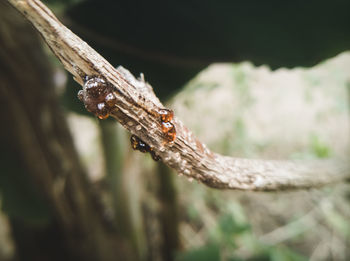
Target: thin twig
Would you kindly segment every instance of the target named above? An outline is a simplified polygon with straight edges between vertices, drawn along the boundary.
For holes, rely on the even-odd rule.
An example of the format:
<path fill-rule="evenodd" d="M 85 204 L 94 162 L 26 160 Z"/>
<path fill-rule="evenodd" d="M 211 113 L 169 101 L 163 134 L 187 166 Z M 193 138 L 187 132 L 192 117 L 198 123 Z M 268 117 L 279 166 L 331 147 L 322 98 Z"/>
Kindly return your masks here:
<path fill-rule="evenodd" d="M 84 77 L 98 76 L 105 80 L 109 86 L 113 86 L 117 100 L 115 109 L 109 113 L 130 132 L 145 141 L 162 160 L 166 164 L 187 177 L 200 181 L 212 187 L 249 190 L 278 190 L 296 188 L 306 188 L 319 186 L 348 179 L 350 175 L 348 160 L 321 160 L 309 162 L 276 161 L 270 160 L 258 160 L 228 157 L 213 153 L 202 143 L 195 138 L 191 131 L 187 129 L 179 119 L 175 117 L 172 121 L 176 128 L 177 134 L 174 142 L 167 142 L 161 129 L 161 123 L 157 113 L 160 109 L 164 108 L 147 83 L 142 80 L 137 80 L 124 69 L 116 69 L 88 45 L 58 21 L 51 11 L 38 0 L 7 0 L 25 16 L 41 34 L 53 52 L 80 85 L 84 86 Z"/>

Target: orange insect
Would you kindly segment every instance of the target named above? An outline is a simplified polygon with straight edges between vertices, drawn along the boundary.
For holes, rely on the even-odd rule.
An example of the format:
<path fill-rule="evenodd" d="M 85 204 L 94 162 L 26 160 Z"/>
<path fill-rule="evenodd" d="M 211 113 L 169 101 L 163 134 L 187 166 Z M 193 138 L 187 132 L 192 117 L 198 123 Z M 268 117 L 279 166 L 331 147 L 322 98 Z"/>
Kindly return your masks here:
<path fill-rule="evenodd" d="M 172 120 L 174 115 L 173 111 L 166 109 L 162 109 L 158 111 L 158 113 L 160 116 L 162 131 L 164 133 L 167 140 L 167 141 L 172 142 L 176 139 L 176 131 L 175 127 L 173 123 L 171 123 Z"/>

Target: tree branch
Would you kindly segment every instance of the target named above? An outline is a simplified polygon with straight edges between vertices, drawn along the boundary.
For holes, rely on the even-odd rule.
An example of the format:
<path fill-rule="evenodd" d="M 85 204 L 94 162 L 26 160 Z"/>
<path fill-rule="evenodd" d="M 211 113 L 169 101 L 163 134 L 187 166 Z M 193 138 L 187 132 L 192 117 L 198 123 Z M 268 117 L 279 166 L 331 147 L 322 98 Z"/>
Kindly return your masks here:
<path fill-rule="evenodd" d="M 7 0 L 30 21 L 41 34 L 51 49 L 78 83 L 83 86 L 83 92 L 86 93 L 86 87 L 83 80 L 87 77 L 98 77 L 104 80 L 106 88 L 111 88 L 115 100 L 115 107 L 108 112 L 112 116 L 130 132 L 145 141 L 162 160 L 167 165 L 191 179 L 195 179 L 215 188 L 223 188 L 249 190 L 278 190 L 296 188 L 306 188 L 319 186 L 348 179 L 350 175 L 350 168 L 348 160 L 317 160 L 309 162 L 276 161 L 272 160 L 258 160 L 227 157 L 212 152 L 202 143 L 195 138 L 191 131 L 187 129 L 179 119 L 175 117 L 170 121 L 176 127 L 176 138 L 173 142 L 169 142 L 163 132 L 159 112 L 164 107 L 154 93 L 151 87 L 142 79 L 135 79 L 128 71 L 121 67 L 116 69 L 88 45 L 58 21 L 51 11 L 38 0 Z"/>

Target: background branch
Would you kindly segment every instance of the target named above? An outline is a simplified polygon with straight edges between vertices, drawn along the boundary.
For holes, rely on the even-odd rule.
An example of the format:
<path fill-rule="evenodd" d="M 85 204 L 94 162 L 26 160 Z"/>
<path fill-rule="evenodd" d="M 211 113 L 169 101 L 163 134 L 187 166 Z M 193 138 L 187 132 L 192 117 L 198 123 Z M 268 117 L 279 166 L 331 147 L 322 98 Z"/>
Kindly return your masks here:
<path fill-rule="evenodd" d="M 147 83 L 142 80 L 137 80 L 126 70 L 122 68 L 116 69 L 88 45 L 58 21 L 56 17 L 40 1 L 32 0 L 7 0 L 14 6 L 32 23 L 41 34 L 51 49 L 78 83 L 83 85 L 83 76 L 101 76 L 116 89 L 117 103 L 116 109 L 111 114 L 130 132 L 136 135 L 150 145 L 161 158 L 163 162 L 177 171 L 177 172 L 216 188 L 244 189 L 255 190 L 277 190 L 293 188 L 305 188 L 318 186 L 343 180 L 350 177 L 349 160 L 318 160 L 307 162 L 301 162 L 245 159 L 228 157 L 213 153 L 202 143 L 195 138 L 191 131 L 186 128 L 176 116 L 173 121 L 177 131 L 177 139 L 172 143 L 166 142 L 156 113 L 159 109 L 164 108 Z"/>

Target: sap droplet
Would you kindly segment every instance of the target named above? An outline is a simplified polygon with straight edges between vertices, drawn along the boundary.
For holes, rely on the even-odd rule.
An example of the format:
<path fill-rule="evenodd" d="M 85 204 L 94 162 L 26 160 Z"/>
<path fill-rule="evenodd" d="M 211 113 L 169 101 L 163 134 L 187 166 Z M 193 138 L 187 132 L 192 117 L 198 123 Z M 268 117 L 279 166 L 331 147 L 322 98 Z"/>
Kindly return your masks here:
<path fill-rule="evenodd" d="M 115 100 L 113 104 L 114 97 L 111 94 L 113 90 L 113 86 L 109 84 L 102 78 L 98 76 L 86 76 L 84 85 L 83 90 L 78 91 L 78 97 L 84 104 L 86 109 L 90 112 L 95 114 L 98 118 L 103 119 L 107 118 L 111 112 L 114 105 L 111 108 L 110 105 L 115 104 Z"/>

